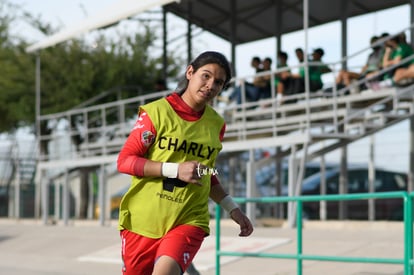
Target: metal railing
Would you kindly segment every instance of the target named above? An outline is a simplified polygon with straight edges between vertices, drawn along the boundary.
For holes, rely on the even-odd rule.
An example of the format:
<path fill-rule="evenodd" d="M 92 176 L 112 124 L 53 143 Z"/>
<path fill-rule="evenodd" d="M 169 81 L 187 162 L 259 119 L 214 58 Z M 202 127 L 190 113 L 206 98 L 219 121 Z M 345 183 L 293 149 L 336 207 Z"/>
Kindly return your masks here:
<path fill-rule="evenodd" d="M 242 101 L 240 105 L 224 104 L 215 99 L 213 103 L 214 108 L 225 117 L 227 123 L 225 141 L 244 140 L 255 138 L 280 136 L 292 133 L 320 132 L 324 134 L 343 134 L 340 129 L 344 131 L 349 120 L 359 118 L 379 105 L 389 103 L 398 103 L 401 95 L 394 92 L 379 94 L 348 96 L 350 86 L 337 90 L 334 84 L 331 92 L 320 91 L 307 95 L 303 93 L 286 96 L 284 100 L 298 102 L 294 104 L 285 104 L 279 105 L 276 95 L 276 88 L 273 82 L 277 74 L 290 70 L 297 70 L 306 64 L 299 64 L 294 66 L 263 72 L 253 75 L 233 78 L 231 82 L 237 86 L 241 86 Z M 91 106 L 78 106 L 77 108 L 58 113 L 41 115 L 38 119 L 40 125 L 46 125 L 45 130 L 38 136 L 39 148 L 45 148 L 39 152 L 39 161 L 54 161 L 62 159 L 75 159 L 115 154 L 120 150 L 126 137 L 136 120 L 137 107 L 164 96 L 170 92 L 166 91 L 139 96 L 132 98 Z M 246 81 L 252 77 L 266 77 L 270 78 L 269 83 L 271 90 L 271 97 L 252 102 L 246 102 L 245 87 Z M 324 63 L 332 69 L 333 83 L 339 66 L 357 54 L 332 63 Z M 364 102 L 369 105 L 362 107 L 358 110 L 351 109 L 354 102 L 360 105 Z M 319 62 L 307 62 L 308 66 L 323 65 Z M 366 52 L 372 47 L 367 47 L 357 53 L 358 55 Z M 360 79 L 358 85 L 365 83 L 368 79 Z M 46 150 L 50 148 L 59 148 L 60 152 L 56 154 L 56 150 Z M 404 96 L 412 92 L 412 88 L 405 91 Z M 408 62 L 414 55 L 401 61 Z M 374 99 L 365 97 L 379 97 Z"/>
<path fill-rule="evenodd" d="M 272 253 L 250 252 L 222 251 L 220 247 L 221 227 L 220 223 L 221 217 L 221 210 L 219 205 L 216 206 L 216 275 L 220 275 L 220 257 L 225 256 L 252 257 L 262 258 L 291 259 L 297 261 L 297 275 L 303 275 L 303 260 L 321 261 L 362 263 L 385 264 L 390 264 L 403 265 L 404 269 L 404 275 L 413 275 L 413 269 L 413 201 L 414 193 L 400 192 L 382 192 L 380 193 L 370 193 L 335 195 L 319 195 L 292 197 L 273 197 L 251 198 L 235 198 L 235 201 L 242 204 L 247 203 L 281 203 L 292 202 L 297 203 L 297 213 L 296 211 L 297 223 L 296 229 L 297 243 L 296 254 L 282 254 Z M 391 258 L 359 257 L 330 256 L 303 254 L 303 240 L 302 236 L 303 230 L 302 217 L 302 206 L 303 202 L 320 201 L 334 201 L 357 200 L 380 199 L 388 199 L 390 198 L 401 198 L 403 202 L 404 241 L 404 254 L 403 258 Z"/>

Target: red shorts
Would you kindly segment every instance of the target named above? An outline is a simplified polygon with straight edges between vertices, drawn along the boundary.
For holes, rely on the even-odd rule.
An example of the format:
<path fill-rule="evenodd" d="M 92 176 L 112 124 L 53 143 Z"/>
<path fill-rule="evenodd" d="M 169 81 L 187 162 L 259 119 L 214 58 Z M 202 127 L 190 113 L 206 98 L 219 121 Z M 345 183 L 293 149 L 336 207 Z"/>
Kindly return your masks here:
<path fill-rule="evenodd" d="M 180 225 L 169 231 L 166 235 L 159 239 L 148 238 L 126 230 L 122 230 L 120 233 L 122 241 L 122 252 L 123 268 L 122 270 L 124 275 L 151 275 L 156 261 L 160 256 L 168 256 L 174 259 L 180 266 L 183 272 L 187 269 L 199 249 L 206 234 L 201 228 L 189 225 Z"/>

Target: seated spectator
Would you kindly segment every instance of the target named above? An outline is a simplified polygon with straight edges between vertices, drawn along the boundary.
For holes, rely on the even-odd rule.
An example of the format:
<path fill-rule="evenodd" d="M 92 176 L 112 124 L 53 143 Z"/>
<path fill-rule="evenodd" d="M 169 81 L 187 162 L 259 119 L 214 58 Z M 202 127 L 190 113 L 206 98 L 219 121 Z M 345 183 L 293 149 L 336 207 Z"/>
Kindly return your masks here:
<path fill-rule="evenodd" d="M 409 67 L 411 62 L 408 63 L 400 64 L 403 59 L 404 59 L 412 55 L 414 52 L 413 48 L 407 43 L 405 41 L 401 41 L 401 36 L 395 36 L 388 39 L 385 43 L 385 49 L 382 64 L 384 68 L 388 68 L 393 66 L 400 65 L 386 72 L 382 77 L 383 81 L 379 82 L 379 88 L 392 86 L 394 84 L 393 79 L 395 73 L 399 68 L 406 69 Z M 400 80 L 401 74 L 400 72 L 397 79 Z M 377 87 L 373 87 L 374 89 Z"/>
<path fill-rule="evenodd" d="M 300 64 L 304 62 L 304 58 L 305 56 L 304 52 L 302 48 L 296 48 L 295 50 L 295 54 L 297 58 L 297 59 Z M 300 74 L 303 78 L 304 76 L 304 68 L 302 65 L 299 69 L 299 76 Z"/>
<path fill-rule="evenodd" d="M 318 48 L 314 50 L 312 54 L 312 58 L 311 62 L 317 62 L 322 64 L 309 65 L 309 75 L 310 91 L 313 92 L 320 90 L 323 86 L 322 75 L 326 73 L 331 72 L 331 69 L 326 65 L 322 63 L 322 59 L 322 58 L 324 54 L 324 50 L 322 48 Z"/>
<path fill-rule="evenodd" d="M 256 78 L 256 82 L 254 83 L 258 88 L 259 86 L 259 99 L 271 98 L 271 80 L 272 76 L 273 75 L 270 74 L 259 77 Z M 269 56 L 263 60 L 262 64 L 263 64 L 262 70 L 263 72 L 272 70 L 271 66 L 272 64 L 272 60 Z"/>
<path fill-rule="evenodd" d="M 246 100 L 249 101 L 256 101 L 260 99 L 262 95 L 263 91 L 268 81 L 270 84 L 270 80 L 266 81 L 262 76 L 253 78 L 253 83 L 247 82 L 244 83 L 245 92 Z M 230 101 L 236 101 L 238 105 L 242 103 L 242 90 L 241 86 L 237 86 L 229 97 Z M 263 71 L 262 63 L 260 57 L 253 57 L 251 63 L 251 67 L 255 68 L 256 74 Z"/>
<path fill-rule="evenodd" d="M 277 99 L 278 103 L 283 103 L 283 96 L 287 95 L 291 95 L 303 92 L 304 88 L 303 77 L 304 79 L 304 67 L 300 67 L 299 71 L 296 75 L 289 70 L 281 73 L 277 75 L 278 78 L 276 83 L 277 91 Z M 295 53 L 299 63 L 303 63 L 305 54 L 301 48 L 296 48 Z M 286 53 L 280 51 L 280 56 L 282 59 L 281 63 L 285 57 L 286 60 L 281 64 L 287 66 L 287 61 L 288 57 Z"/>
<path fill-rule="evenodd" d="M 365 77 L 370 75 L 370 74 L 381 70 L 382 64 L 383 51 L 383 47 L 377 43 L 379 38 L 377 36 L 373 36 L 370 40 L 370 44 L 372 49 L 372 51 L 368 56 L 366 63 L 362 68 L 360 72 L 354 72 L 345 70 L 341 70 L 338 75 L 336 79 L 336 84 L 338 88 L 347 87 L 355 80 L 358 80 Z"/>
<path fill-rule="evenodd" d="M 281 78 L 277 88 L 278 94 L 278 100 L 280 104 L 283 100 L 283 95 L 291 95 L 299 93 L 303 93 L 305 90 L 305 70 L 301 69 L 298 74 L 287 74 Z M 310 92 L 315 92 L 319 90 L 323 87 L 322 74 L 332 71 L 329 67 L 322 63 L 322 57 L 324 53 L 323 49 L 320 48 L 313 50 L 311 62 L 320 63 L 323 64 L 309 64 L 309 76 Z"/>
<path fill-rule="evenodd" d="M 281 69 L 289 67 L 288 66 L 287 62 L 288 58 L 288 54 L 286 52 L 280 51 L 279 50 L 277 57 L 277 69 Z M 275 76 L 275 80 L 274 84 L 277 88 L 277 85 L 280 80 L 281 79 L 285 78 L 290 74 L 291 74 L 290 70 L 286 70 L 288 71 L 283 71 L 276 74 Z"/>
<path fill-rule="evenodd" d="M 380 85 L 384 86 L 389 85 L 404 86 L 408 84 L 412 84 L 414 81 L 414 59 L 411 59 L 411 60 L 404 64 L 400 67 L 396 69 L 391 79 L 391 82 L 390 80 L 386 80 Z M 407 48 L 408 46 L 411 50 L 411 52 L 407 57 L 414 54 L 414 52 L 409 44 L 407 43 L 406 38 L 404 33 L 402 33 L 397 37 L 399 38 L 399 42 L 401 46 Z"/>

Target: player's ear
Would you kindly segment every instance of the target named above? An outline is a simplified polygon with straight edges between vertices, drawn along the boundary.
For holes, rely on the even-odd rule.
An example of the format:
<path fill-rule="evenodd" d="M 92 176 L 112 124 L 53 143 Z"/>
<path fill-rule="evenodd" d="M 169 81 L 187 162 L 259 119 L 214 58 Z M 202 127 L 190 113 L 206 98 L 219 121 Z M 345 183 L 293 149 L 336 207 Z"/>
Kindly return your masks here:
<path fill-rule="evenodd" d="M 186 70 L 186 77 L 189 81 L 192 76 L 194 72 L 194 69 L 192 65 L 189 65 Z"/>

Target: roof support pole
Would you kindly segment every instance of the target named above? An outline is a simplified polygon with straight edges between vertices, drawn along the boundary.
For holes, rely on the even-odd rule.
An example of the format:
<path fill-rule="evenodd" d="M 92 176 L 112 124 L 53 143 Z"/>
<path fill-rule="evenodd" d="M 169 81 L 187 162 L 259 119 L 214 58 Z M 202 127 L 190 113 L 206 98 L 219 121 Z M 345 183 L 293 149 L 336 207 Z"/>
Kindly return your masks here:
<path fill-rule="evenodd" d="M 282 1 L 278 1 L 276 0 L 274 1 L 275 9 L 275 30 L 276 46 L 276 50 L 275 54 L 276 58 L 275 59 L 277 64 L 277 62 L 278 52 L 282 50 L 282 38 L 281 31 L 283 22 L 282 21 L 282 10 L 283 6 L 282 5 Z"/>
<path fill-rule="evenodd" d="M 410 3 L 411 4 L 410 7 L 410 22 L 414 22 L 414 0 L 411 0 Z M 410 29 L 410 41 L 411 45 L 414 45 L 414 33 L 413 29 Z"/>
<path fill-rule="evenodd" d="M 346 58 L 347 54 L 347 32 L 348 26 L 347 26 L 348 6 L 348 0 L 342 0 L 341 3 L 341 15 L 340 19 L 341 23 L 341 56 Z M 342 64 L 342 69 L 346 69 L 347 67 L 347 60 L 345 59 Z"/>
<path fill-rule="evenodd" d="M 165 8 L 166 7 L 162 7 L 162 12 L 163 16 L 162 20 L 163 32 L 163 38 L 162 36 L 163 42 L 163 56 L 162 60 L 163 60 L 162 78 L 165 80 L 167 79 L 168 75 L 168 62 L 167 45 L 168 41 L 167 43 L 167 12 Z"/>
<path fill-rule="evenodd" d="M 231 3 L 231 34 L 230 38 L 231 48 L 231 63 L 233 74 L 233 75 L 237 75 L 236 68 L 236 43 L 237 23 L 237 16 L 236 18 L 237 12 L 237 4 L 236 0 L 232 0 Z"/>
<path fill-rule="evenodd" d="M 304 0 L 303 3 L 303 18 L 304 40 L 304 49 L 305 55 L 304 62 L 305 88 L 306 110 L 306 129 L 310 129 L 310 92 L 309 71 L 309 62 L 307 56 L 309 46 L 308 44 L 308 40 L 309 18 L 309 0 Z"/>
<path fill-rule="evenodd" d="M 188 64 L 190 64 L 192 60 L 192 22 L 191 24 L 192 18 L 192 2 L 190 1 L 188 1 L 188 17 L 187 24 L 187 54 Z"/>
<path fill-rule="evenodd" d="M 41 112 L 40 107 L 41 109 L 41 66 L 40 51 L 37 51 L 36 55 L 35 74 L 35 128 L 35 132 L 36 144 L 38 152 L 37 157 L 41 156 L 42 153 L 40 136 L 41 136 L 40 116 Z M 41 215 L 40 211 L 41 207 L 40 208 L 41 200 L 41 191 L 42 185 L 40 179 L 40 183 L 36 185 L 35 192 L 35 215 L 34 213 L 35 218 L 39 218 Z M 37 160 L 40 161 L 40 159 Z"/>

